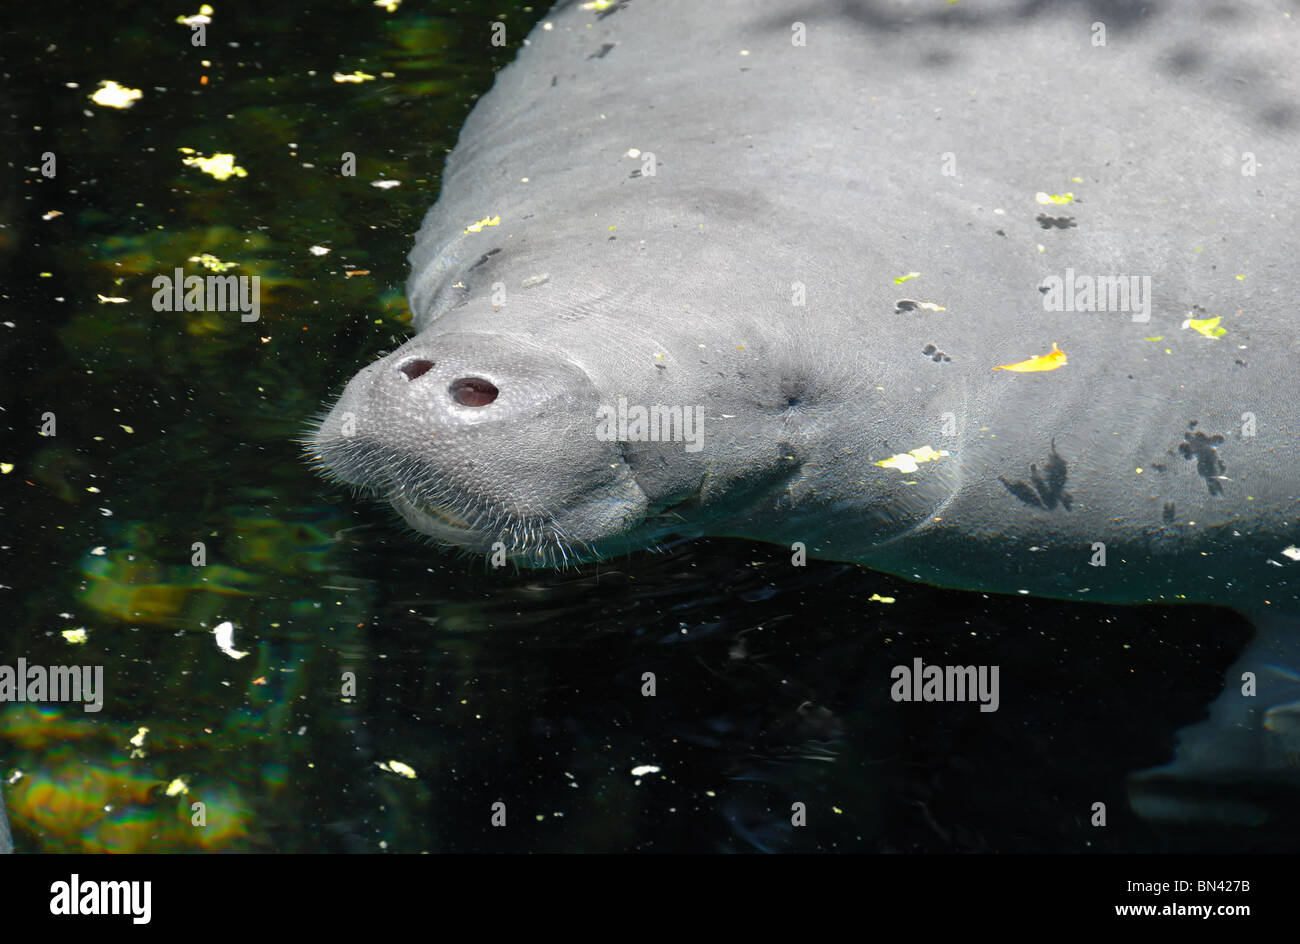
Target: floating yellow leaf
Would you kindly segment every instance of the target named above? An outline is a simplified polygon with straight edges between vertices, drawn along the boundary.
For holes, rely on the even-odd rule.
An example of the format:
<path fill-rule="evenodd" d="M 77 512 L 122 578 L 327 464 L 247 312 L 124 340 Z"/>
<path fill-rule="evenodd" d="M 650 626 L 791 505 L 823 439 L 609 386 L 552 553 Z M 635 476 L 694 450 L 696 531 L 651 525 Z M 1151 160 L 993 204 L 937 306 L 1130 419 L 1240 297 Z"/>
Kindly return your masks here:
<path fill-rule="evenodd" d="M 224 272 L 239 265 L 237 262 L 225 262 L 221 260 L 216 256 L 210 253 L 205 252 L 199 255 L 188 257 L 188 261 L 197 262 L 205 268 L 211 271 L 220 272 Z"/>
<path fill-rule="evenodd" d="M 132 737 L 129 742 L 133 747 L 128 756 L 134 759 L 140 759 L 145 757 L 144 742 L 150 730 L 148 727 L 140 727 L 135 736 Z"/>
<path fill-rule="evenodd" d="M 869 597 L 869 601 L 890 604 L 896 602 L 896 598 L 892 597 L 887 597 L 874 593 Z"/>
<path fill-rule="evenodd" d="M 214 10 L 209 4 L 203 4 L 200 8 L 198 14 L 177 16 L 175 22 L 179 24 L 188 26 L 192 28 L 199 25 L 205 25 L 211 23 Z"/>
<path fill-rule="evenodd" d="M 1017 372 L 1030 372 L 1054 370 L 1066 365 L 1068 361 L 1065 353 L 1053 341 L 1053 350 L 1047 354 L 1034 356 L 1026 360 L 1010 364 L 994 366 L 993 370 L 1005 370 Z"/>
<path fill-rule="evenodd" d="M 475 233 L 479 232 L 486 226 L 499 226 L 501 219 L 499 215 L 484 219 L 472 224 L 466 228 L 465 233 Z"/>
<path fill-rule="evenodd" d="M 193 149 L 183 147 L 178 149 L 182 153 L 196 156 L 182 158 L 182 162 L 187 166 L 193 166 L 219 180 L 225 181 L 232 176 L 247 177 L 247 170 L 234 164 L 234 155 L 229 153 L 219 153 L 207 158 Z"/>
<path fill-rule="evenodd" d="M 876 461 L 875 466 L 895 469 L 907 475 L 916 471 L 919 463 L 930 462 L 950 454 L 946 451 L 941 450 L 937 451 L 928 445 L 904 453 L 896 454 L 884 460 Z"/>
<path fill-rule="evenodd" d="M 912 279 L 920 276 L 920 272 L 912 272 L 896 278 L 893 280 L 897 284 L 901 284 Z"/>
<path fill-rule="evenodd" d="M 377 766 L 381 769 L 398 775 L 408 779 L 415 779 L 417 776 L 416 771 L 408 765 L 400 761 L 395 760 L 391 760 L 387 762 L 377 762 Z"/>
<path fill-rule="evenodd" d="M 1069 204 L 1073 202 L 1075 196 L 1070 192 L 1061 195 L 1049 194 L 1042 192 L 1035 193 L 1036 202 L 1042 205 L 1054 204 L 1059 205 Z"/>
<path fill-rule="evenodd" d="M 1205 319 L 1188 319 L 1183 324 L 1182 328 L 1190 328 L 1207 338 L 1215 339 L 1225 334 L 1227 329 L 1220 327 L 1221 315 Z"/>

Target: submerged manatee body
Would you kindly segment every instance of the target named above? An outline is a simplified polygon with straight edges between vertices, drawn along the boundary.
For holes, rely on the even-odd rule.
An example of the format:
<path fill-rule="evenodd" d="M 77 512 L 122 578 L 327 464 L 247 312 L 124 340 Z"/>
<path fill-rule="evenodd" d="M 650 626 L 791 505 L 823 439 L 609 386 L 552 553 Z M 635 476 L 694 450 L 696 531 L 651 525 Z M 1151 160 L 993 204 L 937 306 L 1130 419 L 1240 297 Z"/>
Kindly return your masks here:
<path fill-rule="evenodd" d="M 1235 771 L 1296 790 L 1300 590 L 1297 341 L 1300 88 L 1292 51 L 1300 34 L 1284 3 L 1001 3 L 931 7 L 867 1 L 810 7 L 786 2 L 655 0 L 595 12 L 561 4 L 469 116 L 412 254 L 408 290 L 417 336 L 354 377 L 315 435 L 311 452 L 332 477 L 374 491 L 437 542 L 545 567 L 650 546 L 667 535 L 722 534 L 806 546 L 808 552 L 947 586 L 1111 602 L 1202 601 L 1240 608 L 1260 630 L 1206 724 L 1185 732 L 1175 772 L 1182 778 Z M 608 419 L 657 409 L 681 423 L 652 439 Z M 1199 803 L 1165 794 L 1145 800 L 1152 815 L 1181 816 Z M 1244 671 L 1258 677 L 1259 696 L 1240 697 Z"/>

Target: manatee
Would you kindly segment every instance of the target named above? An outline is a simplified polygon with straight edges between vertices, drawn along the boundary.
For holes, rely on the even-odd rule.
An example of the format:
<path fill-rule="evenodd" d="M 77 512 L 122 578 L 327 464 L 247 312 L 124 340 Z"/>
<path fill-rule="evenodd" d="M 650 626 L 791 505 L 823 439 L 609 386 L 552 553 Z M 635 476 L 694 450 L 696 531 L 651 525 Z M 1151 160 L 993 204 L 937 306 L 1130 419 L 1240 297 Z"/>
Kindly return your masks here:
<path fill-rule="evenodd" d="M 658 546 L 671 535 L 751 538 L 945 587 L 1114 603 L 1201 602 L 1239 609 L 1258 630 L 1205 722 L 1184 729 L 1172 764 L 1133 777 L 1131 801 L 1147 817 L 1258 823 L 1260 788 L 1300 798 L 1300 568 L 1296 304 L 1300 80 L 1293 62 L 1298 23 L 1282 3 L 1001 2 L 979 5 L 663 0 L 555 8 L 469 116 L 409 258 L 413 338 L 354 377 L 313 433 L 308 453 L 328 476 L 380 496 L 433 543 L 551 568 Z"/>

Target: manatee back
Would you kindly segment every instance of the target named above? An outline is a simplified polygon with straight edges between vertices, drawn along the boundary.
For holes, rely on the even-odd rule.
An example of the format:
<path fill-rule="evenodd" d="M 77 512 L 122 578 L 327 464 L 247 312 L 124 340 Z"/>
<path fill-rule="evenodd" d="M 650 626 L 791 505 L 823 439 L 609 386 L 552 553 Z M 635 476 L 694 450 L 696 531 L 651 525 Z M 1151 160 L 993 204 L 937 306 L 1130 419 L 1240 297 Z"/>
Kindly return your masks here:
<path fill-rule="evenodd" d="M 664 365 L 693 364 L 699 350 L 718 351 L 698 395 L 761 402 L 789 380 L 815 372 L 804 477 L 796 486 L 838 508 L 900 473 L 874 463 L 922 445 L 949 453 L 913 476 L 921 500 L 905 525 L 918 528 L 944 495 L 948 523 L 981 540 L 1074 542 L 1091 537 L 1181 549 L 1207 530 L 1243 526 L 1275 542 L 1297 516 L 1295 369 L 1295 159 L 1300 150 L 1295 20 L 1283 4 L 1190 2 L 1133 8 L 1078 2 L 934 6 L 860 2 L 809 8 L 756 0 L 705 4 L 671 0 L 592 12 L 571 4 L 556 10 L 469 117 L 411 257 L 410 302 L 421 330 L 465 327 L 544 338 L 579 362 L 600 387 L 639 393 L 662 389 Z M 1069 363 L 1053 371 L 994 371 L 1050 352 L 1058 344 Z M 825 535 L 829 555 L 863 559 L 848 527 Z M 500 284 L 518 300 L 498 311 L 481 302 Z M 1049 482 L 1056 457 L 1065 465 L 1064 485 Z M 1137 291 L 1121 300 L 1117 280 Z"/>

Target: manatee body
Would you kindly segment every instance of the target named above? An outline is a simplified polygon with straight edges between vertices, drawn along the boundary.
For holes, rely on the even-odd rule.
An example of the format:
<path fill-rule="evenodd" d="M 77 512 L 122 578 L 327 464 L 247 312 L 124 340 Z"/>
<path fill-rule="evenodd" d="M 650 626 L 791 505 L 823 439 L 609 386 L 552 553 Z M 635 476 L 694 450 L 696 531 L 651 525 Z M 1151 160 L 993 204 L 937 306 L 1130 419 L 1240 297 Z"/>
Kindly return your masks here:
<path fill-rule="evenodd" d="M 374 491 L 436 542 L 547 567 L 650 546 L 668 535 L 722 534 L 807 547 L 807 552 L 952 587 L 1112 602 L 1193 601 L 1236 606 L 1260 628 L 1206 724 L 1185 732 L 1174 774 L 1187 777 L 1239 771 L 1294 789 L 1300 633 L 1297 340 L 1300 92 L 1293 52 L 1300 33 L 1282 3 L 1123 5 L 1078 3 L 955 5 L 657 0 L 592 11 L 561 4 L 470 114 L 412 253 L 408 290 L 416 337 L 354 377 L 315 435 L 311 451 L 330 476 Z M 660 428 L 657 441 L 609 419 L 658 407 L 697 424 Z M 1182 815 L 1193 808 L 1167 796 L 1145 801 L 1153 815 Z M 1258 673 L 1260 695 L 1241 698 L 1241 671 Z"/>

